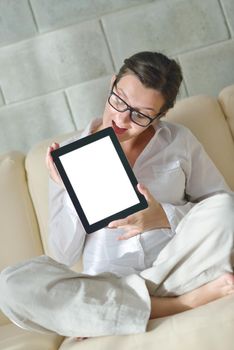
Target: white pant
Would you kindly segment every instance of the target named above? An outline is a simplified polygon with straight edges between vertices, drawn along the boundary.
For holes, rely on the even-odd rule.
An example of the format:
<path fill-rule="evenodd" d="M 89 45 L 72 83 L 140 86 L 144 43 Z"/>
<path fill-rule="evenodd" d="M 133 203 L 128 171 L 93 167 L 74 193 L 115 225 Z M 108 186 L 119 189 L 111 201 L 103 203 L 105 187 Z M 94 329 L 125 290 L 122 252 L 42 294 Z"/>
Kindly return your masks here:
<path fill-rule="evenodd" d="M 47 332 L 51 331 L 66 336 L 93 336 L 136 333 L 145 332 L 150 314 L 150 295 L 180 295 L 204 284 L 216 278 L 225 272 L 232 272 L 234 264 L 234 198 L 227 194 L 219 194 L 204 200 L 196 205 L 179 224 L 176 235 L 161 252 L 152 267 L 142 272 L 139 276 L 134 274 L 129 276 L 120 278 L 110 273 L 93 276 L 79 274 L 45 256 L 41 256 L 8 268 L 3 271 L 0 276 L 0 306 L 3 312 L 15 323 L 25 329 Z"/>

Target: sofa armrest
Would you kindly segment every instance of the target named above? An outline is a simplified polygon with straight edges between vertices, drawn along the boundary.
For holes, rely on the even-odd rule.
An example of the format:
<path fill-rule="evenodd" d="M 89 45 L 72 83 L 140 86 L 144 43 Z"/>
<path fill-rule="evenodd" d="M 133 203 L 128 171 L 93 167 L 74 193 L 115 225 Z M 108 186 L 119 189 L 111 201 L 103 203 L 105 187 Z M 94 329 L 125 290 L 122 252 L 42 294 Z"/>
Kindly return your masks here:
<path fill-rule="evenodd" d="M 0 233 L 1 237 L 0 254 L 0 271 L 7 266 L 35 256 L 40 255 L 43 253 L 37 221 L 32 203 L 28 189 L 25 171 L 24 168 L 24 155 L 18 152 L 11 152 L 4 155 L 0 156 L 0 199 L 0 216 L 1 228 Z"/>
<path fill-rule="evenodd" d="M 51 143 L 55 141 L 59 143 L 71 138 L 75 135 L 77 135 L 78 131 L 67 134 L 59 135 L 53 138 L 48 139 L 36 145 L 31 149 L 26 158 L 26 168 L 28 180 L 29 189 L 37 217 L 44 251 L 45 253 L 53 258 L 53 255 L 48 246 L 48 179 L 48 171 L 45 164 L 45 157 L 47 148 Z M 82 271 L 82 264 L 80 260 L 73 268 L 74 270 L 78 271 Z"/>
<path fill-rule="evenodd" d="M 51 143 L 55 141 L 59 143 L 73 135 L 73 133 L 69 134 L 60 135 L 53 138 L 48 139 L 36 145 L 31 149 L 27 155 L 25 160 L 25 164 L 28 182 L 29 190 L 32 199 L 36 214 L 39 226 L 43 247 L 46 254 L 49 254 L 49 249 L 47 244 L 48 226 L 48 180 L 49 182 L 48 171 L 46 167 L 45 159 L 47 148 Z"/>
<path fill-rule="evenodd" d="M 37 221 L 29 193 L 26 178 L 24 167 L 24 155 L 18 152 L 10 152 L 0 156 L 0 221 L 1 225 L 0 236 L 0 271 L 7 266 L 34 257 L 43 253 L 40 237 Z M 9 320 L 0 313 L 0 325 L 6 324 Z"/>

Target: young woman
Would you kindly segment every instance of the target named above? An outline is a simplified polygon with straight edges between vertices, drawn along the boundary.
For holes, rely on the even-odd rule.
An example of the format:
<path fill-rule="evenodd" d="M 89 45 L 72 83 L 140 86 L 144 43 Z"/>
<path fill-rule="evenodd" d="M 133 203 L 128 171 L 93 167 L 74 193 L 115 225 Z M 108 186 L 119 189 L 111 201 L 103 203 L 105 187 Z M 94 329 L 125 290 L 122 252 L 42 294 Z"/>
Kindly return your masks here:
<path fill-rule="evenodd" d="M 94 120 L 89 124 L 81 137 L 94 133 L 107 127 L 112 127 L 139 182 L 138 189 L 145 197 L 148 202 L 148 208 L 123 219 L 112 222 L 107 227 L 89 235 L 86 234 L 55 168 L 50 153 L 54 149 L 58 148 L 60 144 L 54 143 L 49 147 L 46 157 L 46 162 L 50 175 L 50 226 L 49 243 L 57 262 L 47 257 L 43 256 L 7 269 L 1 275 L 1 287 L 5 295 L 14 290 L 20 310 L 3 296 L 1 303 L 2 309 L 16 324 L 28 329 L 51 330 L 67 336 L 91 336 L 109 334 L 124 334 L 145 331 L 148 319 L 165 316 L 184 311 L 204 304 L 234 292 L 233 263 L 231 259 L 233 248 L 234 226 L 233 212 L 234 206 L 233 197 L 223 178 L 196 139 L 186 127 L 159 120 L 174 104 L 182 79 L 181 69 L 176 62 L 159 53 L 151 52 L 140 52 L 125 60 L 118 74 L 112 78 L 110 91 L 102 118 Z M 69 269 L 80 259 L 83 255 L 83 274 L 77 274 Z M 24 305 L 27 298 L 34 298 L 34 309 Z M 16 288 L 15 283 L 20 277 L 23 282 Z M 30 281 L 33 272 L 37 281 Z M 21 287 L 26 284 L 28 293 Z M 45 306 L 41 301 L 44 295 Z"/>

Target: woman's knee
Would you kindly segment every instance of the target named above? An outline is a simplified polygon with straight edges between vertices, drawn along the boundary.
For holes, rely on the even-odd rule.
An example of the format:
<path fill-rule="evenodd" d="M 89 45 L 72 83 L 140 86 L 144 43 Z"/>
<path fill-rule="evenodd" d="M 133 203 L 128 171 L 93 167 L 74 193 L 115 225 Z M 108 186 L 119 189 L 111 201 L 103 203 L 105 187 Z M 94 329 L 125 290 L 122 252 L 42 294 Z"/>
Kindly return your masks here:
<path fill-rule="evenodd" d="M 13 270 L 12 267 L 7 267 L 7 268 L 3 270 L 0 274 L 0 284 L 1 296 L 8 295 L 9 295 L 10 291 L 14 291 L 17 286 L 15 283 L 14 276 L 14 274 L 12 275 Z"/>
<path fill-rule="evenodd" d="M 197 220 L 197 222 L 203 223 L 210 218 L 213 223 L 217 222 L 221 222 L 221 223 L 225 221 L 230 223 L 234 223 L 234 196 L 228 193 L 221 193 L 214 195 L 205 199 L 200 202 L 190 211 L 189 216 L 193 217 L 194 216 Z"/>
<path fill-rule="evenodd" d="M 13 272 L 11 267 L 8 267 L 0 273 L 0 308 L 4 314 L 10 318 L 11 318 L 12 311 L 15 307 L 15 305 L 19 305 L 19 301 L 18 298 L 19 298 L 21 294 L 19 290 L 21 287 L 22 289 L 22 284 L 18 283 L 15 278 L 15 274 L 11 272 Z"/>
<path fill-rule="evenodd" d="M 31 293 L 33 286 L 33 282 L 35 278 L 35 272 L 31 269 L 27 267 L 27 262 L 22 262 L 12 266 L 8 267 L 3 270 L 0 274 L 0 306 L 3 311 L 10 308 L 14 308 L 21 305 L 27 304 L 30 300 Z"/>
<path fill-rule="evenodd" d="M 230 194 L 226 193 L 223 193 L 215 195 L 212 197 L 207 199 L 207 203 L 206 204 L 207 208 L 207 212 L 211 214 L 213 216 L 213 220 L 218 222 L 220 224 L 227 224 L 234 227 L 234 196 Z"/>

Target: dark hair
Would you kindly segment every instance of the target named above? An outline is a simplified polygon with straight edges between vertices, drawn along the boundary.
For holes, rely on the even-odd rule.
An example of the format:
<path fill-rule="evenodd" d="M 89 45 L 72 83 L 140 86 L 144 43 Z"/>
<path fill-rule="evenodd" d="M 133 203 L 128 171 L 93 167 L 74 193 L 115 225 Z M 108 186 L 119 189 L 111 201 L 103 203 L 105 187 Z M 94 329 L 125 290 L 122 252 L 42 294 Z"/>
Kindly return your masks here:
<path fill-rule="evenodd" d="M 145 51 L 146 52 L 140 52 L 135 54 L 129 58 L 125 59 L 123 64 L 118 73 L 116 77 L 116 84 L 124 76 L 127 74 L 135 74 L 139 79 L 144 86 L 150 88 L 160 91 L 162 95 L 165 99 L 165 104 L 161 110 L 161 112 L 166 112 L 169 108 L 173 107 L 183 78 L 181 69 L 178 63 L 174 60 L 169 58 L 162 53 Z"/>

